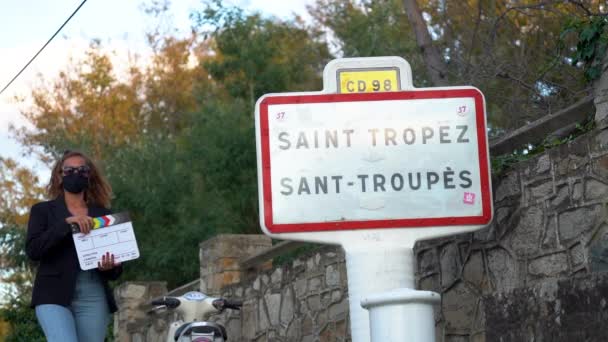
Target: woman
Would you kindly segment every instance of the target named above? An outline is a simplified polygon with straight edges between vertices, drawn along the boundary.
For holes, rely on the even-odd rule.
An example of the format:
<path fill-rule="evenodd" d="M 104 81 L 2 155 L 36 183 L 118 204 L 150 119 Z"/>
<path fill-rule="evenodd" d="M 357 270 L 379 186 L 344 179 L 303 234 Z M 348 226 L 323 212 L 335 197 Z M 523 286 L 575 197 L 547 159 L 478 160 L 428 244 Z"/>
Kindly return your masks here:
<path fill-rule="evenodd" d="M 77 224 L 83 233 L 88 234 L 93 226 L 92 218 L 110 214 L 110 206 L 111 188 L 91 160 L 82 153 L 74 151 L 66 151 L 63 156 L 53 167 L 50 181 L 47 189 L 50 201 L 38 203 L 32 207 L 29 220 L 26 244 L 26 253 L 33 261 L 40 261 L 33 289 L 32 302 L 38 320 L 49 342 L 100 342 L 104 340 L 111 313 L 118 310 L 111 290 L 108 285 L 108 281 L 117 279 L 123 270 L 120 264 L 114 262 L 114 256 L 106 253 L 96 269 L 85 271 L 80 269 L 70 227 L 71 224 Z"/>

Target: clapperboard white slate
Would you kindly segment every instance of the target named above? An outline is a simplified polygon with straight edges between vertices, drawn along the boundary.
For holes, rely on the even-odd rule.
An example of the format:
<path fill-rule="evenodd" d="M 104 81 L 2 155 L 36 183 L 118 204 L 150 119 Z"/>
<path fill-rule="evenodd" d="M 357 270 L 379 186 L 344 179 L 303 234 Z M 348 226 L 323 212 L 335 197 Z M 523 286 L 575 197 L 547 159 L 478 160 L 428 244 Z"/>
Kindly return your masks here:
<path fill-rule="evenodd" d="M 73 238 L 75 245 L 80 266 L 82 270 L 87 270 L 97 268 L 102 256 L 107 253 L 114 254 L 115 258 L 115 262 L 123 262 L 139 258 L 139 251 L 132 224 L 129 217 L 128 213 L 118 213 L 120 214 L 109 215 L 93 218 L 94 226 L 90 233 L 85 235 L 81 233 L 77 225 L 72 225 Z"/>

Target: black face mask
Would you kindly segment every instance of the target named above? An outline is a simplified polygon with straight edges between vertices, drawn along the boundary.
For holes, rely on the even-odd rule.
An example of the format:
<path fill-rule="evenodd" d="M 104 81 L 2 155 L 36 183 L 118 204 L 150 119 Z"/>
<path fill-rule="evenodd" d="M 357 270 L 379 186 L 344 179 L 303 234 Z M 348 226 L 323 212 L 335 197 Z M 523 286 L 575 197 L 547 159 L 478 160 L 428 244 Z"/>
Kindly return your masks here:
<path fill-rule="evenodd" d="M 77 194 L 82 192 L 87 189 L 88 185 L 88 178 L 76 173 L 71 175 L 63 176 L 63 186 L 65 190 L 71 193 Z"/>

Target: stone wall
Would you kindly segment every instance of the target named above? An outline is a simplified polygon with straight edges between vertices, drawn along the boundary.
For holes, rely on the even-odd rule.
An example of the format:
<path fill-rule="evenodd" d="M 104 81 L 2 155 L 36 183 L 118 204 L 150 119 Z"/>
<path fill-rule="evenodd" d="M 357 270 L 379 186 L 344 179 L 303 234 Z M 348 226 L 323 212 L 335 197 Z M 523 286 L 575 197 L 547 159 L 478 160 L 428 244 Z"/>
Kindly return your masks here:
<path fill-rule="evenodd" d="M 240 270 L 238 261 L 242 258 L 253 255 L 272 244 L 266 236 L 246 235 L 220 235 L 201 244 L 201 279 L 200 288 L 182 287 L 167 293 L 163 283 L 153 282 L 124 283 L 115 290 L 120 309 L 115 316 L 115 340 L 123 342 L 164 341 L 171 321 L 176 320 L 176 316 L 168 313 L 152 314 L 145 313 L 151 308 L 147 303 L 153 298 L 165 295 L 181 295 L 187 290 L 199 290 L 210 295 L 244 299 L 244 304 L 241 312 L 228 310 L 212 319 L 221 323 L 228 329 L 230 341 L 347 341 L 349 336 L 347 283 L 344 255 L 340 248 L 328 246 L 319 248 L 282 265 L 271 267 L 271 263 L 262 264 L 256 269 Z"/>
<path fill-rule="evenodd" d="M 555 330 L 565 332 L 566 327 L 553 324 L 555 329 L 550 331 L 539 327 L 526 329 L 520 324 L 504 324 L 518 332 L 512 336 L 497 328 L 505 321 L 516 322 L 524 320 L 549 323 L 553 320 L 569 321 L 583 312 L 591 319 L 586 326 L 598 327 L 601 307 L 595 302 L 584 302 L 555 309 L 569 296 L 599 299 L 588 291 L 607 285 L 604 277 L 598 277 L 596 273 L 607 269 L 608 226 L 606 205 L 608 198 L 608 130 L 591 133 L 518 165 L 494 183 L 494 221 L 489 227 L 475 233 L 417 243 L 418 277 L 419 288 L 436 291 L 442 295 L 441 309 L 437 313 L 438 341 L 571 341 L 571 335 L 556 335 Z M 584 341 L 599 341 L 604 339 L 588 339 Z"/>
<path fill-rule="evenodd" d="M 253 275 L 247 281 L 240 284 L 228 286 L 222 289 L 222 295 L 228 298 L 244 298 L 245 302 L 240 314 L 229 311 L 217 319 L 225 325 L 235 341 L 318 341 L 323 342 L 346 341 L 349 335 L 347 282 L 344 255 L 340 250 L 334 247 L 323 247 L 313 253 L 267 271 Z"/>
<path fill-rule="evenodd" d="M 168 321 L 165 317 L 161 318 L 153 317 L 147 314 L 147 308 L 146 303 L 153 299 L 161 296 L 167 294 L 166 282 L 128 282 L 120 285 L 114 290 L 116 299 L 120 310 L 114 314 L 114 337 L 115 341 L 134 342 L 165 342 Z"/>

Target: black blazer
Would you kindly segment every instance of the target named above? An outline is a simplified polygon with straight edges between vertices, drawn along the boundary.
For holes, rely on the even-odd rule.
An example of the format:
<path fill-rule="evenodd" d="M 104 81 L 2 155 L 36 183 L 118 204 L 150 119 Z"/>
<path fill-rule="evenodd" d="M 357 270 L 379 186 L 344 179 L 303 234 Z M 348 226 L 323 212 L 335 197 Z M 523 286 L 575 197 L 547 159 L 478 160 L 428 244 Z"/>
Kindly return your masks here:
<path fill-rule="evenodd" d="M 32 307 L 43 304 L 58 304 L 66 307 L 71 304 L 75 289 L 77 275 L 80 268 L 70 227 L 65 219 L 71 215 L 68 210 L 63 195 L 51 201 L 37 203 L 31 209 L 28 226 L 26 245 L 26 252 L 30 259 L 40 262 L 34 284 L 31 303 Z M 108 280 L 116 280 L 122 272 L 122 267 L 118 266 L 108 271 L 98 271 L 101 277 L 109 307 L 112 313 L 118 310 L 112 291 L 108 285 Z M 88 216 L 95 217 L 111 214 L 110 210 L 102 207 L 88 206 Z"/>

